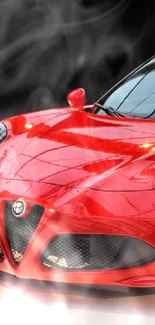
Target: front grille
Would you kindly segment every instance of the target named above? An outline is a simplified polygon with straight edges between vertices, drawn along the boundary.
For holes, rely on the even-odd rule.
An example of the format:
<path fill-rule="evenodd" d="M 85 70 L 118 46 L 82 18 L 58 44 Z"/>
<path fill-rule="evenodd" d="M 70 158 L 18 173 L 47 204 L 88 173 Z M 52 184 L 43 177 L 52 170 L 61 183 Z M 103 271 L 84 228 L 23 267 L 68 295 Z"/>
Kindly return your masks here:
<path fill-rule="evenodd" d="M 44 207 L 43 207 L 39 205 L 32 205 L 31 211 L 23 218 L 16 218 L 12 212 L 12 206 L 14 202 L 15 201 L 7 201 L 5 204 L 5 226 L 6 234 L 9 246 L 15 263 L 19 264 L 23 257 L 23 255 L 32 236 L 39 223 L 44 212 Z"/>
<path fill-rule="evenodd" d="M 41 256 L 41 261 L 46 267 L 51 268 L 55 268 L 63 270 L 104 270 L 109 269 L 128 268 L 147 263 L 155 259 L 155 248 L 140 240 L 134 238 L 115 235 L 70 235 L 66 234 L 57 236 L 51 240 L 43 252 Z"/>

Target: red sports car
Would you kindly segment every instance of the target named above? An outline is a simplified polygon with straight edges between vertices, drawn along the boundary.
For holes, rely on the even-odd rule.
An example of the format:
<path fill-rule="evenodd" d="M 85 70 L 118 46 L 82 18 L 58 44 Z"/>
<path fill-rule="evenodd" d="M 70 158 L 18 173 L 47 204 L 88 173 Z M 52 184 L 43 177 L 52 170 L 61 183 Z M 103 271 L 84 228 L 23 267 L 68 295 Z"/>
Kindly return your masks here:
<path fill-rule="evenodd" d="M 0 271 L 14 275 L 20 278 L 82 285 L 144 287 L 155 286 L 155 120 L 155 58 L 153 57 L 133 71 L 103 96 L 94 105 L 85 105 L 85 93 L 83 89 L 77 89 L 71 92 L 68 96 L 69 107 L 45 110 L 4 119 L 0 124 L 0 240 L 1 245 L 0 256 Z"/>

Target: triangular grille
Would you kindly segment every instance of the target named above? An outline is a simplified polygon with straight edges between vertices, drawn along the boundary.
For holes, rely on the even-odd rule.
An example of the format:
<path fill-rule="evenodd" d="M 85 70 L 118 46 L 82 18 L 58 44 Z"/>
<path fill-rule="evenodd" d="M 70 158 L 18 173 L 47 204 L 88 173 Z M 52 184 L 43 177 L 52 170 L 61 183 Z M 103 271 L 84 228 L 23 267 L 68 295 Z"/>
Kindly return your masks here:
<path fill-rule="evenodd" d="M 12 212 L 12 208 L 13 204 L 16 201 L 7 201 L 5 204 L 5 229 L 8 242 L 11 252 L 12 256 L 14 260 L 15 264 L 19 264 L 23 257 L 23 255 L 27 247 L 34 232 L 37 227 L 44 212 L 44 207 L 43 207 L 39 205 L 32 205 L 31 211 L 23 218 L 16 218 Z"/>

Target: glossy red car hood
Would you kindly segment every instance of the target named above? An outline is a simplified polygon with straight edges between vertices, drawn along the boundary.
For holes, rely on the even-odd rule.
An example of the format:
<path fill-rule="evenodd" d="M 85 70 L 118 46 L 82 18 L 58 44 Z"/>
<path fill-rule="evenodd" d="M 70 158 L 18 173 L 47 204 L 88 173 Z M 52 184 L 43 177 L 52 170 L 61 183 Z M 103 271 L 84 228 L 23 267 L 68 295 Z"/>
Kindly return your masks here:
<path fill-rule="evenodd" d="M 8 180 L 17 180 L 39 182 L 49 185 L 64 186 L 69 190 L 93 188 L 99 191 L 132 191 L 149 190 L 155 188 L 155 125 L 154 121 L 150 121 L 103 116 L 101 116 L 69 108 L 62 109 L 53 109 L 30 114 L 8 119 L 4 121 L 8 128 L 8 139 L 0 146 L 0 173 L 1 179 Z"/>

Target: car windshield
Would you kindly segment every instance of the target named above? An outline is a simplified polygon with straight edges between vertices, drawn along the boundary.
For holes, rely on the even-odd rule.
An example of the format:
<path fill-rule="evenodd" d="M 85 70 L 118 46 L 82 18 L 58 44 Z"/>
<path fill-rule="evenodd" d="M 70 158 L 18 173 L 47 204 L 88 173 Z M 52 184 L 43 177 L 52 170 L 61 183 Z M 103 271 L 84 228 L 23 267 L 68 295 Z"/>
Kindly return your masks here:
<path fill-rule="evenodd" d="M 97 102 L 105 108 L 111 108 L 116 111 L 126 116 L 144 118 L 150 118 L 155 119 L 155 58 L 153 58 L 139 68 L 121 81 L 115 86 Z M 105 114 L 103 110 L 98 107 L 96 113 L 101 114 Z"/>

